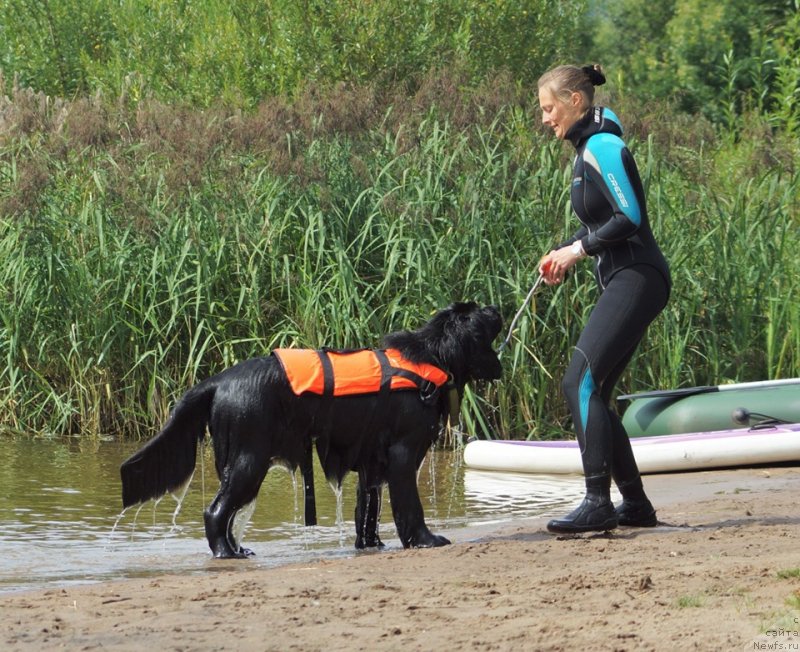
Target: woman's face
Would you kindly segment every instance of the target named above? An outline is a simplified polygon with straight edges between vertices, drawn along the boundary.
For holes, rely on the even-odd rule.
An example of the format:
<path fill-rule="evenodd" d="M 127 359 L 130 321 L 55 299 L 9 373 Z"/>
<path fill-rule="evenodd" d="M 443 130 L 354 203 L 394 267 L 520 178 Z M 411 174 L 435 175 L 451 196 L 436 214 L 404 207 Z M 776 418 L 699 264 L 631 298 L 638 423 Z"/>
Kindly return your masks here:
<path fill-rule="evenodd" d="M 547 86 L 539 88 L 539 102 L 542 113 L 542 120 L 543 124 L 552 128 L 556 137 L 560 139 L 564 139 L 571 126 L 583 115 L 583 103 L 581 94 L 577 92 L 572 93 L 569 100 L 565 102 L 557 97 Z"/>

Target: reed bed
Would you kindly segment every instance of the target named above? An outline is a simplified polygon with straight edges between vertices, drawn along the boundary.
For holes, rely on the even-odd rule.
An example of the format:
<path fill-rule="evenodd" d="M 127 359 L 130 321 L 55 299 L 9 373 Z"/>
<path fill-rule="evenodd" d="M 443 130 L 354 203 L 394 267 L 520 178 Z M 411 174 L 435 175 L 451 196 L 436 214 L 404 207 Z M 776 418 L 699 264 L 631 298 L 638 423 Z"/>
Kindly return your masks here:
<path fill-rule="evenodd" d="M 506 105 L 465 125 L 430 106 L 418 120 L 392 125 L 388 111 L 358 134 L 283 129 L 278 140 L 285 149 L 241 143 L 234 115 L 173 113 L 171 123 L 191 130 L 205 150 L 182 152 L 166 132 L 146 132 L 141 112 L 125 115 L 99 139 L 58 136 L 54 107 L 43 109 L 39 126 L 6 131 L 0 143 L 0 274 L 4 297 L 0 307 L 0 428 L 44 434 L 150 436 L 167 415 L 174 400 L 191 384 L 243 358 L 267 354 L 274 346 L 377 346 L 383 332 L 420 325 L 434 310 L 458 299 L 497 304 L 509 322 L 535 279 L 539 256 L 577 227 L 568 204 L 570 151 L 539 130 L 534 114 L 518 106 Z M 653 326 L 618 388 L 622 392 L 796 375 L 800 360 L 798 196 L 797 152 L 777 164 L 750 166 L 757 153 L 730 167 L 733 144 L 709 142 L 696 147 L 667 147 L 656 138 L 633 134 L 630 141 L 647 185 L 651 222 L 672 266 L 674 289 L 669 307 Z M 504 380 L 468 391 L 463 412 L 465 432 L 483 437 L 540 438 L 562 436 L 570 427 L 558 384 L 595 292 L 588 262 L 560 287 L 540 289 L 503 354 Z"/>

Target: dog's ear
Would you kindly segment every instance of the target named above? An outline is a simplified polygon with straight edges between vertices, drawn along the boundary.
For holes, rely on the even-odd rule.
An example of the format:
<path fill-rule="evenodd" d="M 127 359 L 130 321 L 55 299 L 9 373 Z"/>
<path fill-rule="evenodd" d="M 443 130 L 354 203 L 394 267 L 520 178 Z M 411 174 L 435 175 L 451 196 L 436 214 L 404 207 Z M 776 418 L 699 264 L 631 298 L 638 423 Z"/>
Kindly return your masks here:
<path fill-rule="evenodd" d="M 459 315 L 460 314 L 468 314 L 473 313 L 480 308 L 477 303 L 473 302 L 454 302 L 445 310 L 451 313 Z"/>
<path fill-rule="evenodd" d="M 502 367 L 497 353 L 491 345 L 502 329 L 502 318 L 498 309 L 492 305 L 480 308 L 476 305 L 471 315 L 472 326 L 470 330 L 472 334 L 471 347 L 469 362 L 469 372 L 472 379 L 495 380 L 502 376 Z"/>
<path fill-rule="evenodd" d="M 445 326 L 465 328 L 471 332 L 474 338 L 480 339 L 481 332 L 487 344 L 491 343 L 502 330 L 502 318 L 498 309 L 494 306 L 488 306 L 481 308 L 476 302 L 460 302 L 451 304 L 443 313 L 447 319 Z"/>
<path fill-rule="evenodd" d="M 497 308 L 490 306 L 482 308 L 475 302 L 461 302 L 452 304 L 446 309 L 437 314 L 433 321 L 438 323 L 441 329 L 441 336 L 438 342 L 438 355 L 457 379 L 457 383 L 462 384 L 471 379 L 482 379 L 491 380 L 500 378 L 502 369 L 497 355 L 491 344 L 502 328 L 502 319 Z"/>
<path fill-rule="evenodd" d="M 502 329 L 502 317 L 496 306 L 487 306 L 479 310 L 481 315 L 480 320 L 481 322 L 487 330 L 487 336 L 489 343 L 493 342 L 495 338 L 499 335 Z"/>

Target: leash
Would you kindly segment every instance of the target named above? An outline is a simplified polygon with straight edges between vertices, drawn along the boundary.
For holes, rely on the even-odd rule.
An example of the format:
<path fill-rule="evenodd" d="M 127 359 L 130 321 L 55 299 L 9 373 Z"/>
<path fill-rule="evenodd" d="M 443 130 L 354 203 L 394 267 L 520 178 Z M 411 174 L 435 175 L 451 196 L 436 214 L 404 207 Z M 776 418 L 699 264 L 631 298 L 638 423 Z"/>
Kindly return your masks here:
<path fill-rule="evenodd" d="M 522 305 L 512 320 L 507 336 L 498 349 L 498 356 L 510 341 L 517 322 L 518 321 L 535 292 L 543 281 L 544 275 L 540 273 L 537 279 L 531 288 Z"/>

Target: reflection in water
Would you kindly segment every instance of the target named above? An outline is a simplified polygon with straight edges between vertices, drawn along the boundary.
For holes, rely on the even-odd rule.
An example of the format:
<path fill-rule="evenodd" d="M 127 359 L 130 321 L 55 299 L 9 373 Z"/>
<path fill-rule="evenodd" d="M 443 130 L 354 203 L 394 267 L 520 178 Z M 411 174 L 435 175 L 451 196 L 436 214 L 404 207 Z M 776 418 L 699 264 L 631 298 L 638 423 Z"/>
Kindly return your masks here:
<path fill-rule="evenodd" d="M 554 513 L 553 509 L 579 502 L 583 496 L 585 487 L 582 476 L 534 475 L 507 473 L 498 473 L 466 469 L 464 473 L 464 495 L 466 504 L 480 506 L 481 522 L 486 523 L 485 515 L 496 513 L 498 522 L 508 521 L 512 517 L 524 517 Z"/>
<path fill-rule="evenodd" d="M 244 561 L 224 562 L 211 558 L 204 535 L 202 512 L 218 488 L 211 450 L 203 451 L 194 477 L 176 515 L 177 501 L 170 496 L 121 512 L 119 464 L 140 447 L 141 443 L 105 441 L 2 438 L 4 464 L 0 465 L 0 544 L 3 550 L 0 592 L 177 572 L 196 573 L 232 568 L 244 570 L 312 560 L 356 555 L 354 541 L 355 473 L 347 476 L 339 497 L 325 481 L 320 467 L 315 468 L 318 526 L 304 527 L 302 484 L 283 468 L 275 467 L 268 474 L 244 535 L 244 545 L 253 549 L 257 556 Z M 419 470 L 418 482 L 427 522 L 433 531 L 444 532 L 454 541 L 469 539 L 469 527 L 509 521 L 517 517 L 555 515 L 582 497 L 583 478 L 507 474 L 463 469 L 461 451 L 439 451 L 429 454 Z M 384 491 L 381 535 L 389 550 L 401 549 L 392 520 L 388 491 Z"/>

